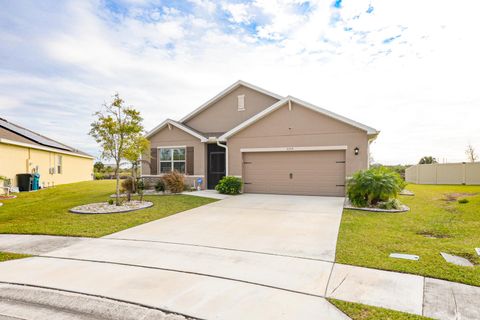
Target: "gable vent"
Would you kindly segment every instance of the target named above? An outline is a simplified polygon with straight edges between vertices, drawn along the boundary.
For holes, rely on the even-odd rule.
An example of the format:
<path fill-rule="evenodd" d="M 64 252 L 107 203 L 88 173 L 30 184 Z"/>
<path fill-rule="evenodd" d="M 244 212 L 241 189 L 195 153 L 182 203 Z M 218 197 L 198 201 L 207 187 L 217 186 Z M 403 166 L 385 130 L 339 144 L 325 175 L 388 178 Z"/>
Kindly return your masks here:
<path fill-rule="evenodd" d="M 245 111 L 245 95 L 238 95 L 238 111 Z"/>

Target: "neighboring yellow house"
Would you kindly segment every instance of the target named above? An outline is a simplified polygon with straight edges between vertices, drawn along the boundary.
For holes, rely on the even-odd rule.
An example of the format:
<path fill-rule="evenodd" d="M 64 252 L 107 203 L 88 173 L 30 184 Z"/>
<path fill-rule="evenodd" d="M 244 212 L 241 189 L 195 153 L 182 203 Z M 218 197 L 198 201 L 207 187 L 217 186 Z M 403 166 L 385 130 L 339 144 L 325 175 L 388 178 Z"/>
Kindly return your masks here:
<path fill-rule="evenodd" d="M 12 186 L 17 186 L 17 174 L 38 172 L 40 175 L 40 187 L 47 187 L 62 184 L 89 180 L 93 180 L 93 157 L 85 153 L 48 138 L 0 118 L 0 176 L 5 176 L 11 180 Z M 0 194 L 4 190 L 0 187 Z"/>

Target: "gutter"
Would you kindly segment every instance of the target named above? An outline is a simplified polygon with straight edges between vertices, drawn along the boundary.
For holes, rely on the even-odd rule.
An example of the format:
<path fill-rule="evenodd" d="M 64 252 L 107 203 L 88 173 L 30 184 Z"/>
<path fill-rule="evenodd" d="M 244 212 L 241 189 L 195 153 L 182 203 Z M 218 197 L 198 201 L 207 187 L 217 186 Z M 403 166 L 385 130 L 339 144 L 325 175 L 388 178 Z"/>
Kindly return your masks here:
<path fill-rule="evenodd" d="M 226 166 L 225 171 L 225 175 L 227 176 L 229 175 L 229 171 L 228 152 L 228 146 L 224 144 L 221 144 L 217 139 L 216 144 L 219 146 L 224 148 L 226 152 L 225 157 L 225 164 Z"/>

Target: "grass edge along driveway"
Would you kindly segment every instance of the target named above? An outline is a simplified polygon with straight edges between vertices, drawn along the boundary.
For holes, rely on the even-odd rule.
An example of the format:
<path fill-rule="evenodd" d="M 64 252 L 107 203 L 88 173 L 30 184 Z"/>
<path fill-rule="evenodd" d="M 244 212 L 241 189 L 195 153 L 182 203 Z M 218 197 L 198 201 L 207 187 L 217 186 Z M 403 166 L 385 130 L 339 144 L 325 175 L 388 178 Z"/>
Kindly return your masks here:
<path fill-rule="evenodd" d="M 333 299 L 328 299 L 328 301 L 334 305 L 348 316 L 354 320 L 426 320 L 431 318 L 416 315 L 382 308 L 378 307 L 370 306 L 362 304 L 349 302 Z"/>
<path fill-rule="evenodd" d="M 339 235 L 336 252 L 336 262 L 346 264 L 414 274 L 480 286 L 480 258 L 475 252 L 475 248 L 480 246 L 480 186 L 444 185 L 408 185 L 407 189 L 416 193 L 413 197 L 401 196 L 400 200 L 412 209 L 406 213 L 386 214 L 348 210 L 344 210 Z M 473 267 L 461 267 L 446 262 L 439 253 L 445 252 L 466 257 L 476 265 Z M 394 252 L 420 255 L 420 261 L 413 261 L 389 258 L 389 254 Z M 470 201 L 465 204 L 461 204 L 451 199 L 452 195 L 458 199 L 466 198 Z"/>
<path fill-rule="evenodd" d="M 97 180 L 61 185 L 33 192 L 21 192 L 16 199 L 5 200 L 0 208 L 0 233 L 7 234 L 35 234 L 90 237 L 100 237 L 187 210 L 213 202 L 218 200 L 186 195 L 145 196 L 145 200 L 154 202 L 154 207 L 125 213 L 88 215 L 76 214 L 67 211 L 73 207 L 84 204 L 107 201 L 115 189 L 115 180 Z"/>
<path fill-rule="evenodd" d="M 10 260 L 19 259 L 23 258 L 30 257 L 30 255 L 24 254 L 19 254 L 7 252 L 0 252 L 0 262 L 2 262 Z"/>

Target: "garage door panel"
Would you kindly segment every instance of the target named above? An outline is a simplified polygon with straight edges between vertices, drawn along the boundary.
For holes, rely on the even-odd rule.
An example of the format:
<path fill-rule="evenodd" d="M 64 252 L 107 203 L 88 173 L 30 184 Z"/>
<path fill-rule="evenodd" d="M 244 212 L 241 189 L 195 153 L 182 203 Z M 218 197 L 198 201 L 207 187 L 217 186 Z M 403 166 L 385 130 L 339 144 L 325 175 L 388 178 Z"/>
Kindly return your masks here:
<path fill-rule="evenodd" d="M 244 165 L 243 174 L 245 183 L 244 192 L 310 195 L 344 196 L 345 190 L 344 186 L 345 182 L 345 152 L 343 151 L 307 151 L 273 152 L 246 153 L 243 155 Z"/>

